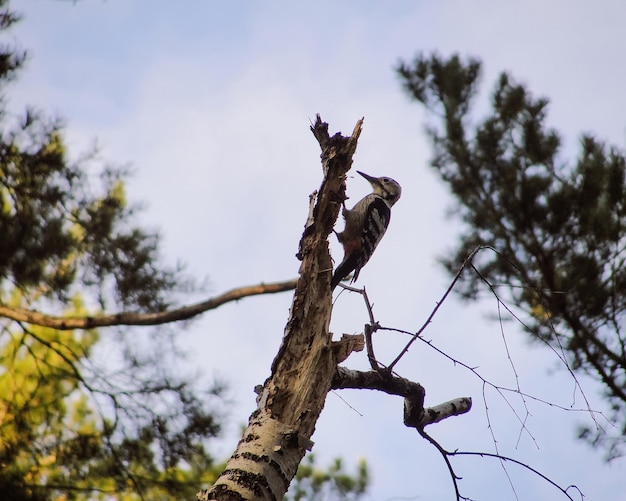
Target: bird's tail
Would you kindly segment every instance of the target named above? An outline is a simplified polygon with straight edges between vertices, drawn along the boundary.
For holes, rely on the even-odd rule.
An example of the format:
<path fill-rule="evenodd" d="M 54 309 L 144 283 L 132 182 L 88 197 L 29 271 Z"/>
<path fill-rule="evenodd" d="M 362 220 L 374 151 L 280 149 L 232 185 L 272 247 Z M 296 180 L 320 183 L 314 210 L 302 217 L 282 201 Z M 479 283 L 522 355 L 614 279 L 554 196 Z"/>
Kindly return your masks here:
<path fill-rule="evenodd" d="M 332 277 L 331 284 L 331 290 L 332 290 L 357 267 L 357 257 L 354 252 L 352 254 L 344 259 L 337 267 Z M 357 275 L 356 273 L 353 279 L 354 281 Z"/>

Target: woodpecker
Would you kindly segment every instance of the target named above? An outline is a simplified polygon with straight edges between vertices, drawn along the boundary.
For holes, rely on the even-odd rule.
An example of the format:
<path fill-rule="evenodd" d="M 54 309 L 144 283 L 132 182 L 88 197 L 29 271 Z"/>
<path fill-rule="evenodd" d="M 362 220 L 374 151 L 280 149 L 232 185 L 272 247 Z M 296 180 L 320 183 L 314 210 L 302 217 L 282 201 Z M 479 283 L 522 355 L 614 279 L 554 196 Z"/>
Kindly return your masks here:
<path fill-rule="evenodd" d="M 368 262 L 387 229 L 390 219 L 391 213 L 390 209 L 399 199 L 401 195 L 401 187 L 396 181 L 388 177 L 373 177 L 362 172 L 356 171 L 372 185 L 373 192 L 363 198 L 350 211 L 344 206 L 342 213 L 345 220 L 345 227 L 343 232 L 336 234 L 344 249 L 344 259 L 337 267 L 333 275 L 331 283 L 331 289 L 335 288 L 340 281 L 354 271 L 354 275 L 351 282 L 356 280 L 362 267 Z"/>

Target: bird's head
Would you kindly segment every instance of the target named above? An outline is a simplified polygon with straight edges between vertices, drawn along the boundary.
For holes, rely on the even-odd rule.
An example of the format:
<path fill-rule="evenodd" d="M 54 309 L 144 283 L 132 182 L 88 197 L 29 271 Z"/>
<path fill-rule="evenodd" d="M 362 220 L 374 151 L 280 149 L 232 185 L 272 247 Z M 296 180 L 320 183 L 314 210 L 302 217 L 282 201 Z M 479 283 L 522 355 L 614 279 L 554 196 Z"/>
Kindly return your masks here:
<path fill-rule="evenodd" d="M 401 187 L 398 182 L 391 178 L 387 177 L 374 177 L 359 171 L 356 172 L 369 181 L 373 189 L 374 193 L 378 195 L 384 199 L 389 207 L 390 207 L 398 201 L 401 195 Z"/>

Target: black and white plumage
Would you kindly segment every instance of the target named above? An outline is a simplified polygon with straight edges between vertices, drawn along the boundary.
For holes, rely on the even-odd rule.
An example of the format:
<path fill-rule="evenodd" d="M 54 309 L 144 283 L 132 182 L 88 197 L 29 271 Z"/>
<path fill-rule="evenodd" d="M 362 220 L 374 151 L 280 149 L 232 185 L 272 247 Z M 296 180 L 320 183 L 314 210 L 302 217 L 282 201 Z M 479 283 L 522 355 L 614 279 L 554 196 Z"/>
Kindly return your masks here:
<path fill-rule="evenodd" d="M 362 267 L 368 262 L 385 233 L 391 217 L 391 207 L 397 202 L 401 195 L 401 187 L 396 181 L 388 177 L 373 177 L 362 172 L 356 171 L 362 176 L 369 181 L 374 191 L 362 199 L 350 210 L 344 208 L 342 212 L 345 220 L 345 230 L 337 235 L 344 248 L 344 259 L 337 267 L 333 275 L 331 283 L 331 289 L 335 288 L 338 283 L 354 271 L 352 282 L 356 280 Z"/>

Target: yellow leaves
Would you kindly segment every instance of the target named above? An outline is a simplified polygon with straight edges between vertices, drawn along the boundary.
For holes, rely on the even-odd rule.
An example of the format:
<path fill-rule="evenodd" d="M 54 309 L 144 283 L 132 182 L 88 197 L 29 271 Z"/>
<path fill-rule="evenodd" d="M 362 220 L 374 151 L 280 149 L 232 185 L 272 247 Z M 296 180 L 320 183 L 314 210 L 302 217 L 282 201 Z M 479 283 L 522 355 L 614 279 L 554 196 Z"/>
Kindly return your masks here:
<path fill-rule="evenodd" d="M 41 147 L 40 154 L 44 161 L 49 161 L 51 160 L 55 163 L 63 162 L 66 152 L 65 146 L 59 132 L 55 131 L 50 134 L 48 142 Z"/>
<path fill-rule="evenodd" d="M 24 326 L 23 330 L 6 329 L 0 351 L 1 366 L 0 383 L 0 451 L 11 459 L 6 465 L 30 484 L 42 484 L 67 475 L 67 458 L 73 456 L 75 444 L 94 440 L 96 450 L 101 439 L 100 422 L 93 401 L 81 390 L 80 367 L 88 349 L 98 340 L 96 331 L 61 331 L 35 326 Z M 80 296 L 75 296 L 66 315 L 87 311 Z M 11 302 L 21 305 L 23 298 L 20 293 L 13 293 Z M 62 494 L 52 498 L 60 501 L 68 498 Z"/>
<path fill-rule="evenodd" d="M 39 458 L 39 465 L 43 467 L 47 467 L 52 465 L 56 462 L 57 458 L 55 454 L 49 454 L 49 455 Z"/>
<path fill-rule="evenodd" d="M 25 335 L 13 335 L 12 341 L 5 347 L 3 355 L 8 362 L 6 371 L 0 377 L 0 400 L 2 401 L 6 427 L 2 430 L 4 437 L 13 433 L 18 434 L 22 432 L 20 423 L 26 420 L 32 428 L 46 424 L 50 411 L 54 408 L 56 412 L 62 413 L 66 407 L 63 398 L 76 387 L 76 383 L 72 384 L 61 378 L 67 370 L 61 357 Z"/>
<path fill-rule="evenodd" d="M 68 227 L 68 232 L 75 241 L 79 242 L 85 239 L 87 235 L 83 225 L 75 223 Z"/>
<path fill-rule="evenodd" d="M 97 331 L 62 331 L 36 326 L 26 326 L 22 329 L 7 329 L 4 342 L 0 347 L 0 359 L 2 363 L 0 370 L 0 409 L 2 437 L 3 442 L 12 436 L 19 444 L 21 434 L 29 431 L 24 429 L 24 421 L 30 429 L 49 426 L 53 419 L 60 423 L 67 411 L 68 397 L 80 389 L 80 363 L 98 339 Z M 80 423 L 79 429 L 83 431 L 95 429 L 95 422 L 86 418 L 92 413 L 89 404 L 83 394 L 83 398 L 73 399 L 72 406 L 72 419 L 75 425 Z M 64 313 L 69 316 L 87 314 L 87 310 L 81 297 L 77 295 L 73 298 L 71 307 Z M 25 301 L 21 292 L 14 288 L 7 304 L 20 308 Z"/>
<path fill-rule="evenodd" d="M 5 186 L 0 186 L 0 203 L 1 201 L 0 213 L 4 215 L 11 215 L 15 213 L 15 203 L 14 203 L 11 190 Z"/>
<path fill-rule="evenodd" d="M 531 308 L 530 313 L 536 320 L 546 321 L 552 318 L 551 312 L 547 309 L 542 301 L 537 296 L 533 296 L 529 302 Z"/>
<path fill-rule="evenodd" d="M 121 207 L 125 207 L 127 203 L 125 186 L 123 181 L 121 179 L 117 179 L 114 183 L 110 190 L 109 195 L 112 198 L 118 201 Z"/>
<path fill-rule="evenodd" d="M 125 207 L 127 203 L 125 186 L 123 180 L 119 179 L 112 180 L 111 185 L 107 187 L 107 192 L 103 197 L 95 200 L 92 203 L 90 211 L 92 213 L 92 217 L 97 213 L 101 212 L 105 214 L 112 211 L 116 212 Z"/>

